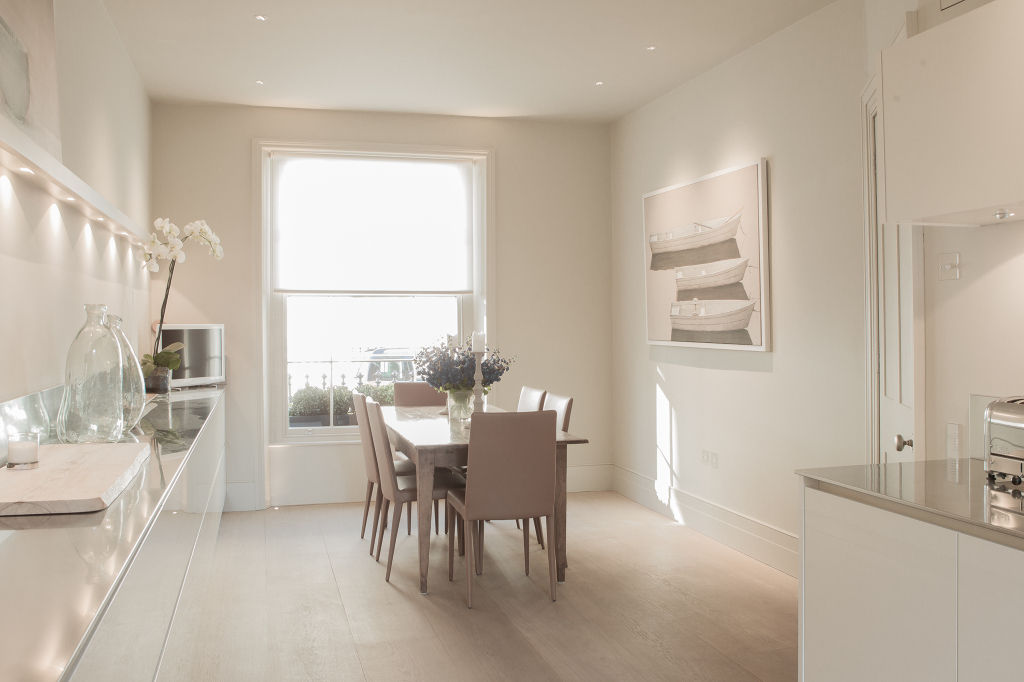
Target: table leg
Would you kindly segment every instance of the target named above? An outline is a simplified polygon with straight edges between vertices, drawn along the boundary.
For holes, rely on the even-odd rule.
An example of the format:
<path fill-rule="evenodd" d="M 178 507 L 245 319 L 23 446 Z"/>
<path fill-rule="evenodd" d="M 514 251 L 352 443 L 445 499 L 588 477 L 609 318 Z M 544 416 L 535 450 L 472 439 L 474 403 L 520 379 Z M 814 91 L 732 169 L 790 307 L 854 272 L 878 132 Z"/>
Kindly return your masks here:
<path fill-rule="evenodd" d="M 418 543 L 420 574 L 420 594 L 427 594 L 427 582 L 429 558 L 429 547 L 431 536 L 431 525 L 432 498 L 434 483 L 434 472 L 435 468 L 433 455 L 428 452 L 419 452 L 416 462 L 417 491 L 418 533 Z"/>
<path fill-rule="evenodd" d="M 557 578 L 559 582 L 565 582 L 565 570 L 567 566 L 566 547 L 567 471 L 567 444 L 558 444 L 556 451 L 556 482 L 555 505 L 555 520 L 556 538 L 548 538 L 548 542 L 556 542 Z"/>

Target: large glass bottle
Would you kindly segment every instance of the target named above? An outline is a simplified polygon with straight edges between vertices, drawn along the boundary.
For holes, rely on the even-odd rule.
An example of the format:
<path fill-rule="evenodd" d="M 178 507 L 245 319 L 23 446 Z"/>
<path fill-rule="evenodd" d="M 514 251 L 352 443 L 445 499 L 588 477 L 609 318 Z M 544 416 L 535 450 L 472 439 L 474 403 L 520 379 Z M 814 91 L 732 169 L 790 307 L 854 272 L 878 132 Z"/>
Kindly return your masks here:
<path fill-rule="evenodd" d="M 107 325 L 114 334 L 119 343 L 122 359 L 122 389 L 124 424 L 123 428 L 126 433 L 134 428 L 140 421 L 145 404 L 145 381 L 139 360 L 122 327 L 122 320 L 118 315 L 107 314 Z"/>
<path fill-rule="evenodd" d="M 85 304 L 86 321 L 70 346 L 67 358 L 64 389 L 58 415 L 57 436 L 63 443 L 115 442 L 120 439 L 124 424 L 124 407 L 122 395 L 122 360 L 120 346 L 114 334 L 105 324 L 107 306 L 98 304 Z"/>

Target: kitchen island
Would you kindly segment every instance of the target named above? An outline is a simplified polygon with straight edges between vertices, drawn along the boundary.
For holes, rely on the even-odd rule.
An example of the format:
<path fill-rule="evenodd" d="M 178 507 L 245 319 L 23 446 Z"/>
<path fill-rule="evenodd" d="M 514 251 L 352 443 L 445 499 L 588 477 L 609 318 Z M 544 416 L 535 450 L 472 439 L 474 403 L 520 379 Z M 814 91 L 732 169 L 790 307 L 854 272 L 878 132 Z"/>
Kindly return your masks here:
<path fill-rule="evenodd" d="M 0 680 L 67 680 L 154 679 L 158 669 L 172 671 L 177 661 L 189 655 L 179 634 L 192 613 L 210 563 L 224 501 L 224 405 L 222 389 L 178 392 L 151 405 L 134 437 L 151 442 L 151 455 L 126 489 L 104 510 L 93 513 L 0 517 L 0 608 L 5 616 L 0 636 Z"/>
<path fill-rule="evenodd" d="M 960 459 L 822 468 L 798 471 L 803 481 L 803 529 L 801 535 L 800 669 L 801 680 L 988 680 L 994 652 L 1016 650 L 1016 627 L 1024 600 L 1015 586 L 1024 569 L 1024 515 L 1021 494 L 1008 481 L 989 482 L 981 460 Z"/>

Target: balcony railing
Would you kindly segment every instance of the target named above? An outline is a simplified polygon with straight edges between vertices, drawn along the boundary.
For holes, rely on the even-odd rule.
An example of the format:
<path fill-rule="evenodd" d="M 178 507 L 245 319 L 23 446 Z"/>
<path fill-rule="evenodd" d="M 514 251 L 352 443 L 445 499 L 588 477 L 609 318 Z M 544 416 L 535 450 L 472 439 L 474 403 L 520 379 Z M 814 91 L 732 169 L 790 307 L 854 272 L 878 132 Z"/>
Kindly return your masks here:
<path fill-rule="evenodd" d="M 288 383 L 289 426 L 295 428 L 316 428 L 354 425 L 352 393 L 356 389 L 384 405 L 394 405 L 393 381 L 414 380 L 415 376 L 411 354 L 381 353 L 367 359 L 341 360 L 288 361 L 287 365 Z"/>

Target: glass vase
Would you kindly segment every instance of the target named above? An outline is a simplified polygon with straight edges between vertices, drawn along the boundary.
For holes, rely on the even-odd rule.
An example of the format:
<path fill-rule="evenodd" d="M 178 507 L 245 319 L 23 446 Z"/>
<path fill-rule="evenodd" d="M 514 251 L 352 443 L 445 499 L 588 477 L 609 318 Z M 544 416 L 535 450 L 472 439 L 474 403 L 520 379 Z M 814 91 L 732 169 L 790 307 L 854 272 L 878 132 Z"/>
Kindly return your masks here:
<path fill-rule="evenodd" d="M 131 345 L 122 327 L 122 319 L 115 315 L 107 315 L 107 325 L 113 333 L 119 344 L 122 356 L 122 392 L 124 423 L 123 430 L 127 432 L 134 428 L 141 418 L 145 404 L 145 381 L 138 357 Z"/>
<path fill-rule="evenodd" d="M 447 392 L 447 408 L 450 423 L 462 426 L 468 426 L 473 412 L 473 401 L 474 395 L 472 390 L 453 390 Z"/>
<path fill-rule="evenodd" d="M 67 357 L 64 388 L 58 415 L 57 436 L 63 443 L 117 442 L 121 436 L 124 424 L 124 403 L 122 395 L 122 357 L 119 343 L 113 332 L 105 324 L 107 306 L 98 304 L 85 305 L 86 321 L 70 346 Z"/>

